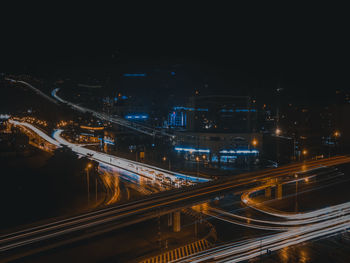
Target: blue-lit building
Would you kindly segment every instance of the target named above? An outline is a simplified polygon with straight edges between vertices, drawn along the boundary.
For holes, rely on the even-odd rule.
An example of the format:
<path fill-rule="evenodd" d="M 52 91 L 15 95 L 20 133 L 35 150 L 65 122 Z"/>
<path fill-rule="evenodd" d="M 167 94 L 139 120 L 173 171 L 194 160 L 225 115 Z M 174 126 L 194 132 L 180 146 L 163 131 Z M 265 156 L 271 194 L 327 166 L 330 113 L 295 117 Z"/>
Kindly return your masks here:
<path fill-rule="evenodd" d="M 169 126 L 175 128 L 176 140 L 175 151 L 184 156 L 186 160 L 207 162 L 214 163 L 225 163 L 229 164 L 238 163 L 256 162 L 260 155 L 262 147 L 262 135 L 256 131 L 257 121 L 257 111 L 254 107 L 249 97 L 223 96 L 208 96 L 204 97 L 193 97 L 187 105 L 174 107 L 168 118 Z"/>
<path fill-rule="evenodd" d="M 145 121 L 149 119 L 149 115 L 145 113 L 134 113 L 132 114 L 128 114 L 124 116 L 125 119 L 131 121 Z"/>
<path fill-rule="evenodd" d="M 205 112 L 209 110 L 207 109 L 197 108 L 187 107 L 178 106 L 174 107 L 172 112 L 169 113 L 168 118 L 168 124 L 170 127 L 179 128 L 187 128 L 187 117 L 189 112 L 195 111 L 200 112 Z"/>

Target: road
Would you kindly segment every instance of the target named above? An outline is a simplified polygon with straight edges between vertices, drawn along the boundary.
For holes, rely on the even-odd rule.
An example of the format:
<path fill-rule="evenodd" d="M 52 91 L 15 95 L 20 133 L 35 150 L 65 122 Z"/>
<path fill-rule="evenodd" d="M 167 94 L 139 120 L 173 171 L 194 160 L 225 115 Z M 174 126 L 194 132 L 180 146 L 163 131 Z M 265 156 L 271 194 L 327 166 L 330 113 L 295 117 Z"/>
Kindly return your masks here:
<path fill-rule="evenodd" d="M 135 173 L 151 180 L 165 182 L 171 185 L 178 186 L 192 182 L 195 183 L 205 182 L 209 181 L 208 179 L 182 174 L 170 171 L 153 166 L 110 155 L 100 152 L 86 148 L 84 146 L 72 143 L 64 139 L 61 135 L 64 130 L 56 130 L 52 135 L 53 138 L 62 145 L 64 145 L 72 149 L 76 153 L 105 164 L 118 167 L 130 172 Z"/>
<path fill-rule="evenodd" d="M 194 183 L 208 182 L 208 179 L 187 175 L 170 171 L 146 164 L 137 162 L 96 151 L 86 148 L 83 145 L 71 143 L 63 138 L 61 135 L 64 130 L 55 130 L 52 135 L 52 138 L 32 124 L 11 119 L 8 122 L 14 125 L 26 127 L 34 132 L 46 141 L 58 147 L 63 145 L 68 147 L 78 154 L 108 165 L 120 168 L 143 177 L 157 182 L 160 184 L 167 184 L 170 186 L 190 185 Z"/>
<path fill-rule="evenodd" d="M 29 229 L 6 235 L 0 237 L 0 250 L 5 257 L 17 254 L 18 250 L 23 251 L 33 245 L 39 247 L 54 246 L 81 239 L 147 220 L 172 211 L 204 202 L 221 195 L 226 191 L 240 193 L 242 202 L 251 208 L 267 215 L 278 218 L 273 220 L 263 220 L 256 218 L 239 216 L 214 208 L 209 208 L 206 214 L 224 221 L 237 225 L 258 229 L 281 232 L 238 242 L 233 242 L 181 259 L 181 262 L 238 262 L 254 258 L 279 249 L 349 229 L 350 225 L 350 202 L 334 205 L 308 212 L 299 212 L 295 213 L 278 211 L 264 207 L 252 200 L 251 196 L 265 188 L 271 186 L 271 182 L 280 183 L 294 183 L 312 179 L 319 171 L 329 166 L 333 166 L 349 162 L 350 158 L 345 155 L 327 159 L 310 161 L 300 164 L 294 164 L 262 172 L 255 172 L 242 175 L 223 181 L 209 182 L 195 186 L 178 189 L 150 196 L 145 199 L 119 205 Z M 85 152 L 86 148 L 80 145 L 72 144 L 63 139 L 60 135 L 62 131 L 56 131 L 51 138 L 39 129 L 28 123 L 15 122 L 11 120 L 13 124 L 20 125 L 32 130 L 46 140 L 53 142 L 58 146 L 64 144 L 78 150 L 78 153 L 100 160 L 99 152 Z M 112 159 L 108 165 L 121 161 Z M 335 170 L 332 175 L 336 176 L 340 173 Z M 103 153 L 100 161 L 105 158 Z M 112 198 L 119 198 L 117 194 Z M 287 178 L 287 182 L 282 182 Z M 87 229 L 89 234 L 85 234 Z"/>
<path fill-rule="evenodd" d="M 272 209 L 269 201 L 261 201 L 261 198 L 257 198 L 257 192 L 271 185 L 266 184 L 262 186 L 252 188 L 245 191 L 241 194 L 241 204 L 259 212 L 254 214 L 249 211 L 246 216 L 239 215 L 240 211 L 236 208 L 231 211 L 226 211 L 217 207 L 206 206 L 202 213 L 233 225 L 268 231 L 264 235 L 254 238 L 245 238 L 248 240 L 229 242 L 224 245 L 219 246 L 186 258 L 182 258 L 181 262 L 239 262 L 261 256 L 274 251 L 311 240 L 335 234 L 350 228 L 350 202 L 346 202 L 334 205 L 329 205 L 323 208 L 307 211 L 288 212 Z M 327 168 L 323 167 L 304 171 L 296 176 L 290 176 L 282 183 L 294 185 L 304 183 L 303 189 L 304 193 L 318 190 L 338 184 L 342 184 L 350 179 L 336 168 Z M 310 180 L 315 181 L 310 184 Z M 287 194 L 286 199 L 290 198 Z M 260 219 L 264 217 L 269 219 Z M 259 201 L 255 201 L 256 197 Z"/>
<path fill-rule="evenodd" d="M 55 239 L 59 236 L 61 244 L 64 237 L 70 236 L 69 241 L 86 238 L 86 232 L 82 231 L 89 229 L 89 235 L 102 233 L 100 229 L 94 233 L 92 230 L 98 226 L 105 226 L 104 231 L 108 231 L 143 221 L 186 207 L 206 201 L 221 195 L 226 191 L 232 192 L 241 191 L 255 186 L 273 178 L 277 178 L 289 175 L 303 170 L 314 169 L 320 167 L 340 164 L 349 162 L 350 158 L 345 156 L 321 160 L 314 160 L 303 163 L 289 165 L 261 172 L 256 172 L 243 175 L 225 180 L 208 182 L 189 187 L 185 187 L 163 192 L 148 196 L 144 199 L 113 206 L 100 210 L 33 228 L 28 229 L 0 237 L 0 251 L 3 253 L 39 243 L 43 246 L 48 243 L 42 241 L 50 240 L 54 243 L 58 243 Z M 322 225 L 317 225 L 320 229 L 317 235 L 329 232 L 320 230 Z M 340 223 L 347 223 L 343 219 Z M 328 231 L 335 231 L 335 227 Z M 334 224 L 334 220 L 329 223 Z"/>
<path fill-rule="evenodd" d="M 59 88 L 55 88 L 51 93 L 52 96 L 60 102 L 65 104 L 69 106 L 73 109 L 78 111 L 82 113 L 90 113 L 95 117 L 99 119 L 113 123 L 127 128 L 147 135 L 154 136 L 163 136 L 171 138 L 175 138 L 175 135 L 156 129 L 137 123 L 129 121 L 126 120 L 121 117 L 114 115 L 112 118 L 111 116 L 104 113 L 95 111 L 91 109 L 78 105 L 63 99 L 57 95 Z"/>
<path fill-rule="evenodd" d="M 52 97 L 48 96 L 39 89 L 35 87 L 29 83 L 24 81 L 9 78 L 4 78 L 13 83 L 19 83 L 24 85 L 28 87 L 40 96 L 53 103 L 57 104 L 62 103 L 67 105 L 73 109 L 78 111 L 82 113 L 91 113 L 95 117 L 102 120 L 107 121 L 127 128 L 147 135 L 154 136 L 164 136 L 170 138 L 175 138 L 175 135 L 156 129 L 137 123 L 128 121 L 121 117 L 115 115 L 112 117 L 106 114 L 89 109 L 70 102 L 63 99 L 57 95 L 59 88 L 54 89 L 51 93 Z"/>
<path fill-rule="evenodd" d="M 19 83 L 24 85 L 28 87 L 35 92 L 35 93 L 49 101 L 55 104 L 60 104 L 57 101 L 44 93 L 39 89 L 24 81 L 18 80 L 7 78 L 4 79 L 7 80 L 13 83 Z"/>

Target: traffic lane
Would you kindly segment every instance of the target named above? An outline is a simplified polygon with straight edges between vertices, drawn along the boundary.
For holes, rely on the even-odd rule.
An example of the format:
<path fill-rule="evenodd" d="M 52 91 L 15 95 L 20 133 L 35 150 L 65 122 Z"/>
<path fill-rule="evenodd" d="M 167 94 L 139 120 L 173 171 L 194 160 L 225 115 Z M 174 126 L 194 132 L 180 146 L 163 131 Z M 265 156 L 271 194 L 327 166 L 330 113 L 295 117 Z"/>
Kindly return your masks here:
<path fill-rule="evenodd" d="M 165 208 L 171 204 L 177 204 L 180 206 L 184 206 L 180 203 L 192 198 L 195 202 L 195 198 L 201 199 L 208 198 L 219 191 L 227 190 L 233 186 L 231 185 L 223 187 L 219 185 L 220 186 L 213 186 L 209 187 L 211 190 L 206 189 L 204 193 L 202 188 L 201 190 L 203 192 L 195 194 L 191 193 L 182 193 L 182 195 L 186 195 L 184 197 L 176 198 L 170 201 L 169 198 L 162 198 L 162 200 L 157 200 L 156 205 L 153 200 L 150 206 L 143 207 L 136 210 L 132 208 L 131 212 L 129 206 L 129 209 L 125 208 L 124 210 L 129 210 L 118 216 L 120 217 L 134 215 L 143 211 L 150 211 L 161 207 L 162 206 Z M 79 229 L 85 227 L 89 227 L 93 225 L 95 226 L 102 222 L 106 220 L 100 219 L 96 222 L 96 221 L 92 224 L 87 222 L 93 218 L 89 218 L 82 219 L 86 222 L 85 226 L 80 226 Z M 69 232 L 69 229 L 67 230 L 59 231 L 55 234 Z M 107 216 L 107 214 L 102 214 L 99 216 L 94 216 L 94 221 L 96 217 L 101 218 L 101 216 Z M 70 231 L 74 231 L 78 229 L 73 226 Z M 113 218 L 108 220 L 115 220 L 115 216 L 113 214 Z M 70 222 L 67 224 L 73 224 L 77 222 L 75 221 L 74 222 Z M 109 213 L 115 214 L 115 211 L 110 211 Z M 41 232 L 47 231 L 45 228 Z M 192 190 L 196 192 L 197 188 Z M 235 185 L 243 185 L 243 183 Z M 59 224 L 56 228 L 60 228 Z M 200 203 L 200 200 L 196 201 Z M 174 198 L 174 196 L 171 197 Z"/>
<path fill-rule="evenodd" d="M 217 186 L 215 187 L 219 187 L 221 186 Z"/>
<path fill-rule="evenodd" d="M 286 196 L 281 200 L 272 200 L 265 204 L 269 206 L 281 211 L 290 212 L 295 211 L 299 212 L 303 212 L 335 205 L 340 203 L 349 202 L 350 197 L 348 194 L 348 190 L 350 187 L 350 178 L 345 175 L 332 182 L 331 180 L 317 184 L 313 186 L 307 185 L 307 183 L 298 183 L 298 185 L 290 185 L 288 188 L 284 189 L 286 192 Z M 295 205 L 297 201 L 297 208 Z"/>

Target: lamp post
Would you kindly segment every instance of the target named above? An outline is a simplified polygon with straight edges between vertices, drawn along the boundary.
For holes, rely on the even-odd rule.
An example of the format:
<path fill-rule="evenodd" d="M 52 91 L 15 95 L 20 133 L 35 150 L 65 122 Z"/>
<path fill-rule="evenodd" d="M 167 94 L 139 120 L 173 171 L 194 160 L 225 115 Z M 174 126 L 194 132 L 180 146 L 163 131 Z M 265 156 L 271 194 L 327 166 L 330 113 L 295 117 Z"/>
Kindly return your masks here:
<path fill-rule="evenodd" d="M 341 135 L 339 131 L 335 131 L 334 134 L 335 141 L 334 142 L 335 154 L 337 154 L 337 151 L 338 139 Z"/>
<path fill-rule="evenodd" d="M 206 156 L 204 153 L 202 156 L 203 161 L 203 165 L 204 167 L 207 163 L 206 160 Z"/>
<path fill-rule="evenodd" d="M 258 145 L 258 141 L 254 138 L 251 143 L 254 148 Z"/>
<path fill-rule="evenodd" d="M 97 176 L 95 176 L 95 202 L 97 205 L 97 198 L 98 200 L 97 195 Z"/>
<path fill-rule="evenodd" d="M 308 153 L 308 152 L 305 148 L 302 152 L 302 153 L 304 157 L 303 159 L 305 160 Z"/>
<path fill-rule="evenodd" d="M 280 146 L 279 141 L 280 140 L 276 139 L 276 160 L 278 164 L 280 160 L 280 152 L 279 150 Z M 282 132 L 280 128 L 276 127 L 275 133 L 276 137 L 279 137 L 280 136 Z"/>
<path fill-rule="evenodd" d="M 276 128 L 275 133 L 278 137 L 280 135 L 282 131 L 278 128 Z"/>
<path fill-rule="evenodd" d="M 197 177 L 199 177 L 199 160 L 200 160 L 199 156 L 196 156 L 197 168 Z"/>
<path fill-rule="evenodd" d="M 87 182 L 87 196 L 88 206 L 89 204 L 90 197 L 89 188 L 89 171 L 91 167 L 92 169 L 92 165 L 93 164 L 89 163 L 86 168 Z"/>
<path fill-rule="evenodd" d="M 168 170 L 170 171 L 171 170 L 171 166 L 170 159 L 168 159 Z M 162 161 L 164 161 L 164 163 L 167 159 L 168 158 L 164 156 L 163 158 L 162 156 Z"/>

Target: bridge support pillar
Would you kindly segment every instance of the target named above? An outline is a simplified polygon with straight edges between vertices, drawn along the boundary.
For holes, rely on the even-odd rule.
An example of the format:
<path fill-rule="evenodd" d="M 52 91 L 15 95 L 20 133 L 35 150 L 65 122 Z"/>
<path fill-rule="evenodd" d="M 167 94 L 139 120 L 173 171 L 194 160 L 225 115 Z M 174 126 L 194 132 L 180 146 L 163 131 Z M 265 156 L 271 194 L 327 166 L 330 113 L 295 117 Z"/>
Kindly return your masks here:
<path fill-rule="evenodd" d="M 277 194 L 276 195 L 278 200 L 281 200 L 283 195 L 282 186 L 282 184 L 277 184 Z"/>
<path fill-rule="evenodd" d="M 265 189 L 265 197 L 267 198 L 271 198 L 271 187 L 270 186 L 266 188 Z"/>
<path fill-rule="evenodd" d="M 173 213 L 173 231 L 176 232 L 180 232 L 181 228 L 181 222 L 180 211 L 177 211 Z"/>
<path fill-rule="evenodd" d="M 170 212 L 170 214 L 168 214 L 168 225 L 169 227 L 173 225 L 173 216 Z"/>

